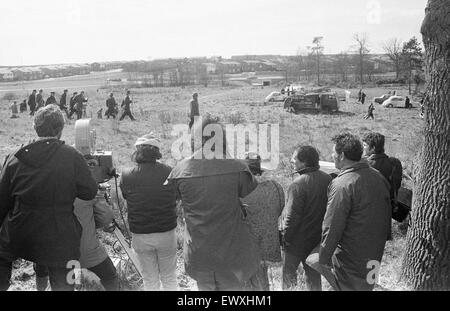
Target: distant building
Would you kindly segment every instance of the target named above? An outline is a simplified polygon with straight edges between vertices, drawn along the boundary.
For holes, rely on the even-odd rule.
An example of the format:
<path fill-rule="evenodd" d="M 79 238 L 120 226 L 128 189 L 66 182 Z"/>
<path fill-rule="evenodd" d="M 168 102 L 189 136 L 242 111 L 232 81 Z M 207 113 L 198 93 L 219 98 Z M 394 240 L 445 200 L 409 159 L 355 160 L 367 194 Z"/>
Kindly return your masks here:
<path fill-rule="evenodd" d="M 12 71 L 6 68 L 0 68 L 0 81 L 10 81 L 14 80 L 14 75 Z"/>
<path fill-rule="evenodd" d="M 222 61 L 217 63 L 217 70 L 219 73 L 226 74 L 232 74 L 241 73 L 243 72 L 242 68 L 242 64 L 240 62 L 230 61 Z"/>
<path fill-rule="evenodd" d="M 217 69 L 217 65 L 214 63 L 203 63 L 203 64 L 206 68 L 206 72 L 209 74 L 213 74 L 216 73 Z"/>

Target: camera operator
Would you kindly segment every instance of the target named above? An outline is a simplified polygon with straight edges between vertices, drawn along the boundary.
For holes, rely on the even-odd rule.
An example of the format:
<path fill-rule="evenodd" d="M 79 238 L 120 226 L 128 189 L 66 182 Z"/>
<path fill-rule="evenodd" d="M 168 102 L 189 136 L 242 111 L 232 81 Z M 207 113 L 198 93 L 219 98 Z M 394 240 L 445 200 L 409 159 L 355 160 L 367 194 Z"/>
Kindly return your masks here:
<path fill-rule="evenodd" d="M 73 290 L 74 285 L 67 283 L 67 276 L 70 271 L 67 267 L 68 261 L 80 259 L 80 250 L 81 226 L 74 213 L 74 201 L 77 197 L 83 200 L 91 200 L 95 198 L 98 187 L 84 158 L 77 150 L 60 140 L 64 126 L 64 116 L 57 105 L 48 105 L 36 112 L 34 119 L 34 128 L 38 136 L 36 140 L 7 156 L 3 169 L 0 175 L 0 221 L 2 225 L 0 231 L 0 290 L 8 290 L 12 267 L 12 263 L 15 259 L 20 258 L 48 267 L 50 282 L 53 290 Z"/>

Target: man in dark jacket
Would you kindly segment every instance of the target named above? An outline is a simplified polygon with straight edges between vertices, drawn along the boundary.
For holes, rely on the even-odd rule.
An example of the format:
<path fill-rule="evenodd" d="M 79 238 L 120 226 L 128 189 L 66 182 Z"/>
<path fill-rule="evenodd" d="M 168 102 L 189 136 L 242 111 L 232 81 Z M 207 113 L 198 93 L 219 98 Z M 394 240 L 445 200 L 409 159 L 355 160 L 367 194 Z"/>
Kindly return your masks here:
<path fill-rule="evenodd" d="M 186 225 L 184 243 L 184 257 L 186 273 L 197 281 L 198 289 L 206 291 L 225 290 L 243 290 L 258 270 L 260 263 L 260 257 L 256 242 L 253 240 L 249 225 L 243 221 L 243 213 L 240 200 L 252 192 L 257 186 L 257 182 L 251 173 L 247 165 L 242 161 L 231 159 L 216 158 L 211 158 L 212 154 L 208 154 L 211 150 L 203 146 L 211 139 L 215 139 L 220 129 L 216 121 L 208 119 L 199 126 L 199 130 L 203 131 L 207 125 L 214 124 L 215 130 L 211 136 L 203 135 L 202 146 L 195 150 L 193 157 L 183 160 L 173 169 L 168 178 L 169 182 L 174 182 L 181 199 Z M 223 144 L 222 151 L 226 153 L 226 139 L 220 139 Z"/>
<path fill-rule="evenodd" d="M 383 177 L 387 180 L 390 186 L 389 190 L 391 199 L 395 198 L 394 197 L 394 191 L 396 191 L 391 184 L 391 176 L 393 169 L 393 167 L 389 158 L 385 153 L 385 136 L 379 133 L 375 132 L 370 132 L 363 137 L 363 154 L 367 161 L 369 165 L 379 171 Z M 389 241 L 392 238 L 391 233 L 391 225 L 388 236 Z"/>
<path fill-rule="evenodd" d="M 384 150 L 385 142 L 385 136 L 379 133 L 375 132 L 371 132 L 363 136 L 363 154 L 366 158 L 370 166 L 378 170 L 384 177 L 390 183 L 390 177 L 392 170 L 392 166 L 388 156 L 385 153 L 385 148 Z"/>
<path fill-rule="evenodd" d="M 78 93 L 79 92 L 74 92 L 71 98 L 70 97 L 69 108 L 69 119 L 71 119 L 73 114 L 76 112 L 75 107 L 75 98 L 77 97 Z"/>
<path fill-rule="evenodd" d="M 30 115 L 34 115 L 36 107 L 36 90 L 33 90 L 31 94 L 28 99 L 28 103 L 30 110 Z"/>
<path fill-rule="evenodd" d="M 323 271 L 327 271 L 327 275 L 333 275 L 335 285 L 337 290 L 372 290 L 380 267 L 391 218 L 391 209 L 389 191 L 389 184 L 378 171 L 372 168 L 366 163 L 361 161 L 363 150 L 362 144 L 357 137 L 349 133 L 343 133 L 331 139 L 335 143 L 332 156 L 336 166 L 340 171 L 339 175 L 332 181 L 328 189 L 328 199 L 327 208 L 322 227 L 322 240 L 320 246 L 317 266 Z M 307 263 L 312 265 L 312 255 L 308 258 Z"/>
<path fill-rule="evenodd" d="M 136 120 L 133 116 L 131 112 L 131 106 L 132 101 L 130 98 L 130 91 L 128 90 L 125 98 L 121 105 L 121 107 L 125 110 L 120 118 L 120 121 L 124 119 L 126 117 L 124 116 L 129 116 L 132 121 L 134 121 Z"/>
<path fill-rule="evenodd" d="M 193 98 L 190 102 L 190 107 L 189 116 L 190 120 L 189 124 L 189 128 L 193 128 L 192 127 L 194 123 L 194 118 L 200 116 L 199 109 L 198 97 L 198 93 L 195 93 L 191 96 L 193 96 Z"/>
<path fill-rule="evenodd" d="M 95 198 L 97 191 L 97 185 L 82 155 L 75 149 L 65 144 L 60 139 L 64 125 L 64 118 L 58 106 L 50 105 L 38 110 L 34 118 L 34 128 L 39 138 L 7 156 L 0 178 L 0 221 L 2 225 L 0 231 L 0 290 L 8 289 L 11 275 L 12 263 L 15 259 L 20 258 L 48 267 L 51 285 L 53 290 L 73 290 L 73 284 L 68 284 L 67 277 L 73 262 L 80 258 L 80 247 L 81 227 L 73 211 L 73 205 L 75 198 L 90 200 Z"/>
<path fill-rule="evenodd" d="M 328 186 L 331 181 L 331 176 L 319 170 L 319 156 L 317 150 L 311 146 L 300 146 L 295 150 L 291 160 L 294 166 L 296 171 L 299 175 L 289 187 L 287 195 L 287 203 L 283 211 L 281 218 L 281 228 L 283 235 L 284 248 L 283 257 L 283 274 L 282 285 L 285 290 L 296 286 L 297 282 L 297 270 L 301 261 L 305 272 L 306 285 L 309 290 L 321 290 L 321 279 L 320 274 L 310 267 L 305 264 L 305 260 L 312 250 L 320 243 L 322 222 L 326 210 L 327 198 L 327 190 Z"/>
<path fill-rule="evenodd" d="M 105 113 L 105 117 L 106 115 L 109 120 L 109 117 L 113 117 L 115 119 L 117 112 L 117 104 L 113 95 L 113 93 L 110 93 L 110 97 L 106 100 L 106 104 L 107 110 Z"/>
<path fill-rule="evenodd" d="M 83 116 L 83 111 L 84 103 L 88 101 L 88 99 L 86 99 L 84 95 L 84 91 L 81 91 L 79 95 L 77 95 L 74 99 L 75 107 L 75 111 L 77 115 L 77 120 L 81 119 Z"/>
<path fill-rule="evenodd" d="M 36 111 L 42 107 L 46 106 L 45 105 L 45 103 L 43 97 L 43 90 L 41 89 L 40 88 L 39 92 L 36 97 L 36 107 L 35 111 Z"/>
<path fill-rule="evenodd" d="M 61 96 L 59 105 L 60 109 L 66 113 L 67 118 L 69 118 L 69 112 L 67 106 L 67 95 L 68 91 L 66 88 Z"/>
<path fill-rule="evenodd" d="M 55 96 L 55 92 L 51 92 L 49 97 L 47 99 L 45 104 L 46 106 L 52 104 L 58 105 L 57 104 L 57 102 Z"/>

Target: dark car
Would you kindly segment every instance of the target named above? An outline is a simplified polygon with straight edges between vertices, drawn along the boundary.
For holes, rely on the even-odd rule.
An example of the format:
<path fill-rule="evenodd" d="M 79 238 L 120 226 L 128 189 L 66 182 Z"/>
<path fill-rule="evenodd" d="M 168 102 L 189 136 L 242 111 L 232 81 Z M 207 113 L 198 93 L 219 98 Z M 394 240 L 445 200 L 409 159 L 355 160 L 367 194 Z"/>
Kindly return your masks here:
<path fill-rule="evenodd" d="M 297 94 L 293 95 L 287 98 L 284 103 L 284 108 L 291 112 L 296 113 L 303 110 L 336 111 L 338 110 L 338 105 L 336 93 L 327 92 L 329 93 L 319 93 Z"/>

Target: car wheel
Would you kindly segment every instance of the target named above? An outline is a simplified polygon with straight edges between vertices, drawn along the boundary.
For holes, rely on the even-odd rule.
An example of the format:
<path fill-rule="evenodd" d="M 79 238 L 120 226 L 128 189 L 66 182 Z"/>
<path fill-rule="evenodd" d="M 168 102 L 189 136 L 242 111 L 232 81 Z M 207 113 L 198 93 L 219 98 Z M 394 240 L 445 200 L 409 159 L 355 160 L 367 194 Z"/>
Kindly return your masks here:
<path fill-rule="evenodd" d="M 393 104 L 388 104 L 387 107 L 389 108 L 393 108 Z"/>

